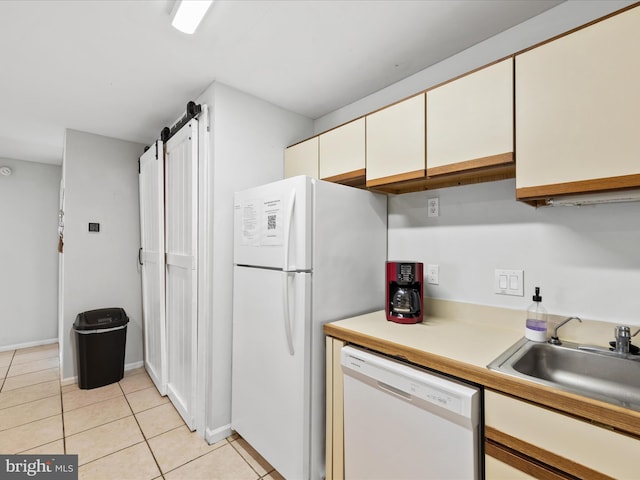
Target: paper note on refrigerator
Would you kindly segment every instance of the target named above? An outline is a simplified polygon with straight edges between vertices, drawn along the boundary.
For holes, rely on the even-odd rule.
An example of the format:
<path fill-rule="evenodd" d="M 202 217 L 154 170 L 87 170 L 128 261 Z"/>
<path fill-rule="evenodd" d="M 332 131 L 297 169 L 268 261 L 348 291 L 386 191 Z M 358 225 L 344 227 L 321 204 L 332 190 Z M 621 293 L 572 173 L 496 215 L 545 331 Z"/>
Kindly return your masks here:
<path fill-rule="evenodd" d="M 256 201 L 251 202 L 247 202 L 240 205 L 241 213 L 241 232 L 242 230 L 241 241 L 242 245 L 259 245 L 259 220 L 260 214 L 259 209 L 260 203 Z"/>
<path fill-rule="evenodd" d="M 283 227 L 282 202 L 280 198 L 271 198 L 269 199 L 258 199 L 243 203 L 235 208 L 240 208 L 241 218 L 241 245 L 248 246 L 277 246 L 283 244 Z"/>
<path fill-rule="evenodd" d="M 260 245 L 272 245 L 270 246 L 282 245 L 283 241 L 283 227 L 282 202 L 280 198 L 273 198 L 269 199 L 265 199 L 263 203 L 262 232 Z"/>

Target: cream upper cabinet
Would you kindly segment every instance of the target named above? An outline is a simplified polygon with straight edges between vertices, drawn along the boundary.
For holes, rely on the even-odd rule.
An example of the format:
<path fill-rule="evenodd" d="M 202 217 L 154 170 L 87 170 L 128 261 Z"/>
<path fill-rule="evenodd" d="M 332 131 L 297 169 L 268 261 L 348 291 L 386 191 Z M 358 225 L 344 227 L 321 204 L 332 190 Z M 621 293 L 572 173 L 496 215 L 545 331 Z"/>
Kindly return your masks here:
<path fill-rule="evenodd" d="M 640 186 L 640 139 L 639 130 L 640 108 L 640 7 L 636 7 L 605 19 L 516 56 L 516 193 L 518 199 L 533 199 L 568 193 L 580 193 Z"/>
<path fill-rule="evenodd" d="M 512 163 L 514 146 L 513 135 L 514 101 L 513 58 L 508 58 L 430 90 L 426 94 L 426 153 L 427 177 L 459 172 L 468 170 Z"/>
<path fill-rule="evenodd" d="M 402 101 L 366 116 L 366 184 L 368 188 L 400 181 L 424 177 L 425 173 L 425 94 L 423 93 Z"/>
<path fill-rule="evenodd" d="M 291 146 L 285 149 L 284 160 L 284 177 L 287 178 L 299 175 L 306 175 L 315 178 L 319 178 L 319 169 L 318 144 L 319 146 L 318 136 Z"/>
<path fill-rule="evenodd" d="M 348 183 L 365 177 L 365 118 L 360 118 L 322 134 L 319 137 L 319 173 L 321 179 L 342 183 Z"/>

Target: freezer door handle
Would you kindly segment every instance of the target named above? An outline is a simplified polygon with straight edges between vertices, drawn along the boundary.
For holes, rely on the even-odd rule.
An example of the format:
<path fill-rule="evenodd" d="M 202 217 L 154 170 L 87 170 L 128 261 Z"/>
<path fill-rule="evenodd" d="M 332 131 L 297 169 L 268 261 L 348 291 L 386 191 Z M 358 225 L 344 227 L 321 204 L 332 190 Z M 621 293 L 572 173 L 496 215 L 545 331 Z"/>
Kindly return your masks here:
<path fill-rule="evenodd" d="M 283 271 L 292 271 L 289 264 L 290 242 L 291 228 L 293 221 L 293 215 L 294 207 L 295 203 L 296 193 L 295 189 L 291 191 L 290 198 L 286 220 L 286 230 L 284 236 L 284 254 Z"/>
<path fill-rule="evenodd" d="M 290 356 L 294 356 L 295 352 L 293 343 L 292 332 L 291 318 L 289 304 L 289 277 L 290 273 L 286 271 L 283 272 L 283 290 L 282 288 L 283 296 L 284 324 L 288 347 Z"/>

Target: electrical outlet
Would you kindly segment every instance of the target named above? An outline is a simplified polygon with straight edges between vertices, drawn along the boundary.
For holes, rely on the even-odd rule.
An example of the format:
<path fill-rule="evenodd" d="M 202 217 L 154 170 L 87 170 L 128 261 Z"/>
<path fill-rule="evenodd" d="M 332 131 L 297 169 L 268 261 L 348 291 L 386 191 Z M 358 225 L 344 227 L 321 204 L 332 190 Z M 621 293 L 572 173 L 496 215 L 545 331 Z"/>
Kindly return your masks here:
<path fill-rule="evenodd" d="M 435 197 L 436 198 L 429 198 L 428 201 L 427 205 L 428 209 L 428 217 L 438 217 L 439 215 L 439 198 Z"/>
<path fill-rule="evenodd" d="M 517 296 L 524 296 L 524 288 L 523 284 L 524 274 L 524 270 L 512 270 L 496 269 L 494 273 L 494 291 L 496 294 Z"/>
<path fill-rule="evenodd" d="M 438 285 L 439 283 L 439 265 L 429 264 L 427 266 L 427 283 L 430 284 Z"/>

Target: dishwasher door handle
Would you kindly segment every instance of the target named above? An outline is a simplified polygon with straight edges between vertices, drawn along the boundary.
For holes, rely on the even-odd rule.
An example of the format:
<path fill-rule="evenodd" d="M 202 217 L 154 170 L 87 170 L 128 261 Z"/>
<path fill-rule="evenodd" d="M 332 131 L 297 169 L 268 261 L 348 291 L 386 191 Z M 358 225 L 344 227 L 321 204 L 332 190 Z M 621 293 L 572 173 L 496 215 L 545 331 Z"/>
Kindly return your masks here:
<path fill-rule="evenodd" d="M 411 400 L 413 396 L 410 394 L 402 390 L 385 383 L 378 381 L 377 383 L 378 387 L 390 393 L 403 398 L 407 400 Z"/>

